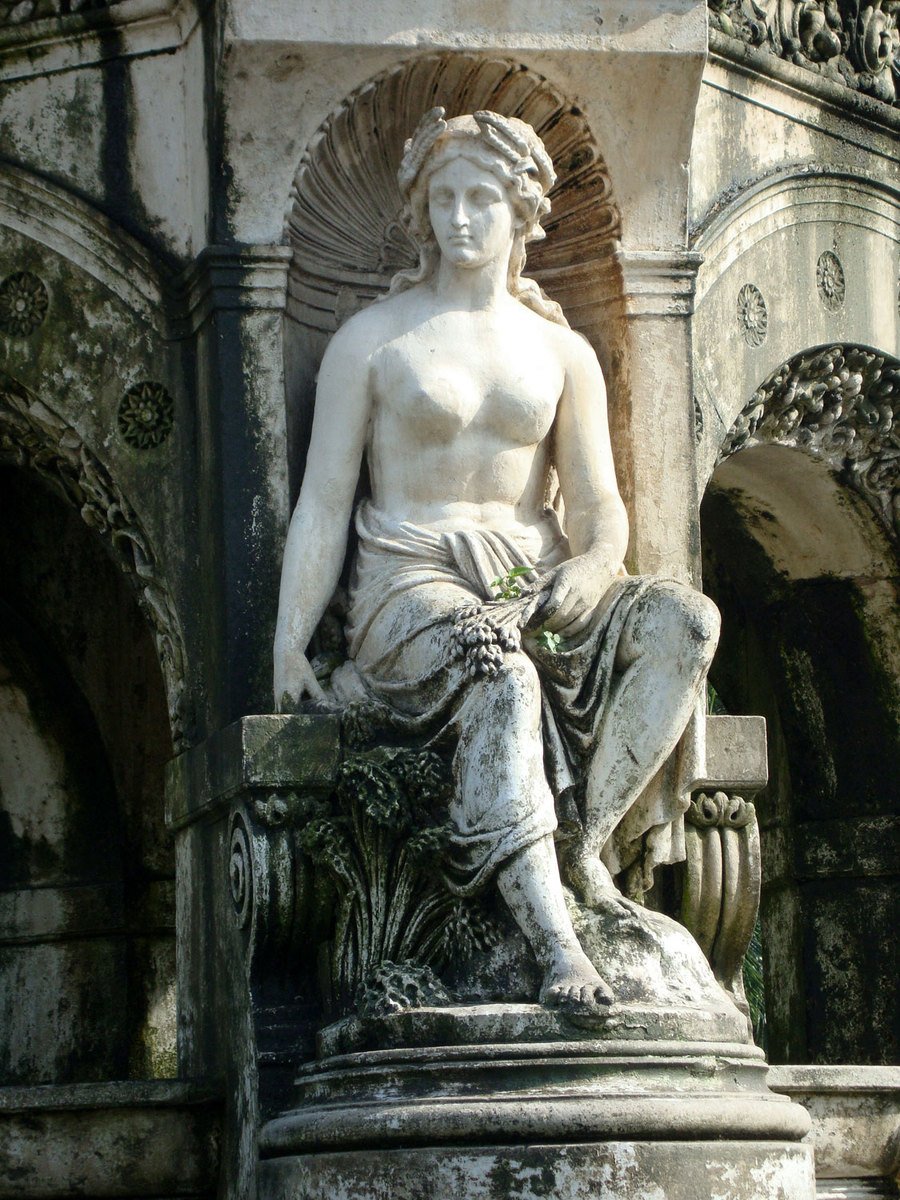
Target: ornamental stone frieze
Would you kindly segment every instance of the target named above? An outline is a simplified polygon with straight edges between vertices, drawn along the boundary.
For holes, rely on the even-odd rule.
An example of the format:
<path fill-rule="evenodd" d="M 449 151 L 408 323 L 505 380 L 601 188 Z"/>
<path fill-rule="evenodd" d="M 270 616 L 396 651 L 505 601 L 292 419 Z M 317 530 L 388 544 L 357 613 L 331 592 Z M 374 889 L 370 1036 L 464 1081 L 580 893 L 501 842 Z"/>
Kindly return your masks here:
<path fill-rule="evenodd" d="M 898 105 L 898 79 L 900 75 L 900 33 L 898 29 L 898 6 L 890 0 L 709 0 L 711 27 L 730 38 L 761 49 L 780 58 L 892 105 Z"/>
<path fill-rule="evenodd" d="M 807 351 L 782 364 L 757 390 L 734 423 L 720 451 L 719 462 L 735 452 L 755 445 L 774 444 L 796 447 L 824 461 L 870 504 L 893 539 L 900 537 L 900 442 L 898 438 L 898 408 L 900 404 L 900 362 L 890 356 L 856 345 L 832 345 Z"/>
<path fill-rule="evenodd" d="M 16 25 L 39 19 L 66 16 L 73 14 L 93 12 L 120 4 L 123 0 L 0 0 L 0 24 Z"/>

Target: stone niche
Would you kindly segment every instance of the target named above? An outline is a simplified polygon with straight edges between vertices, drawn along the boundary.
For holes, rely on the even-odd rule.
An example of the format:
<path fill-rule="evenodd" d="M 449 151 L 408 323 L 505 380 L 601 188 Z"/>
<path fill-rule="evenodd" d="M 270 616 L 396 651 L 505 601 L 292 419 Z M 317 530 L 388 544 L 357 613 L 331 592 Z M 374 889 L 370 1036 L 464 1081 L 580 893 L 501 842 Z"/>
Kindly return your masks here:
<path fill-rule="evenodd" d="M 547 239 L 529 248 L 528 272 L 563 308 L 571 325 L 590 339 L 607 373 L 624 371 L 618 313 L 623 288 L 615 251 L 622 227 L 608 169 L 584 113 L 538 72 L 512 59 L 492 55 L 428 54 L 394 66 L 353 92 L 313 135 L 293 180 L 287 231 L 293 254 L 289 271 L 285 349 L 289 453 L 295 488 L 299 486 L 312 416 L 316 370 L 330 335 L 351 315 L 386 291 L 395 272 L 416 266 L 416 248 L 399 220 L 403 203 L 395 176 L 405 141 L 423 113 L 439 102 L 452 114 L 483 108 L 517 116 L 533 126 L 544 141 L 559 177 L 550 194 L 551 215 L 546 224 Z"/>

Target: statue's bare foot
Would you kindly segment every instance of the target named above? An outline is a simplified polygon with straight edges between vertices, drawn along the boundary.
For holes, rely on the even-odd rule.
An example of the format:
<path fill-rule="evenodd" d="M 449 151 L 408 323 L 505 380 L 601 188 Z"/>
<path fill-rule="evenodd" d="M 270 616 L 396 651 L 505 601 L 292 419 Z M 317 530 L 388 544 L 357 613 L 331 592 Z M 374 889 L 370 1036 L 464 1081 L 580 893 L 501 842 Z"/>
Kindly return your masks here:
<path fill-rule="evenodd" d="M 606 1015 L 614 999 L 612 991 L 600 976 L 586 955 L 580 948 L 558 951 L 546 975 L 540 998 L 542 1004 L 572 1015 L 601 1017 Z"/>
<path fill-rule="evenodd" d="M 590 908 L 597 908 L 604 899 L 619 899 L 621 895 L 617 888 L 609 871 L 598 856 L 580 848 L 572 854 L 567 863 L 567 876 L 572 886 L 584 904 Z"/>

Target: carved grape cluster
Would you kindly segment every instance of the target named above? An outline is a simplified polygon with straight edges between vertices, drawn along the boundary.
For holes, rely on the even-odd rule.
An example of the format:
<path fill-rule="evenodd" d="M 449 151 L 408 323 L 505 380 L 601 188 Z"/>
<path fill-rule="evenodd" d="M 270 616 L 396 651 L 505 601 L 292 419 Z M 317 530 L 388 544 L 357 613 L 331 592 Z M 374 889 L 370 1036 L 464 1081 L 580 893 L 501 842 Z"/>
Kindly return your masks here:
<path fill-rule="evenodd" d="M 360 1019 L 375 1019 L 414 1008 L 444 1006 L 452 1003 L 452 998 L 444 986 L 428 966 L 411 962 L 397 963 L 385 960 L 372 972 L 357 993 L 357 1009 Z"/>
<path fill-rule="evenodd" d="M 504 654 L 521 650 L 521 633 L 517 627 L 498 623 L 490 618 L 482 606 L 473 606 L 460 609 L 455 613 L 450 641 L 450 652 L 453 659 L 464 660 L 466 674 L 471 678 L 495 676 L 503 664 Z"/>

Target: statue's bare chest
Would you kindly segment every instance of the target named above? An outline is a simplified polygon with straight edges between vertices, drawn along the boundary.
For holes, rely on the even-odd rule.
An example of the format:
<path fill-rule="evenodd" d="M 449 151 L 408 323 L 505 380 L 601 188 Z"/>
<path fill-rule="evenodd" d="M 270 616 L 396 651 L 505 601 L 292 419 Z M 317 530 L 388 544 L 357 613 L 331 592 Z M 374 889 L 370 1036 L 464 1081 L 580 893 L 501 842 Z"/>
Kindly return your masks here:
<path fill-rule="evenodd" d="M 495 338 L 490 349 L 481 347 L 477 338 L 467 337 L 467 328 L 449 326 L 433 337 L 428 329 L 398 339 L 382 349 L 375 365 L 376 415 L 402 422 L 405 435 L 415 442 L 432 444 L 451 441 L 467 434 L 489 437 L 492 443 L 507 444 L 510 448 L 538 443 L 548 434 L 563 386 L 563 372 L 556 357 L 539 340 L 523 352 L 521 339 L 507 351 Z"/>

